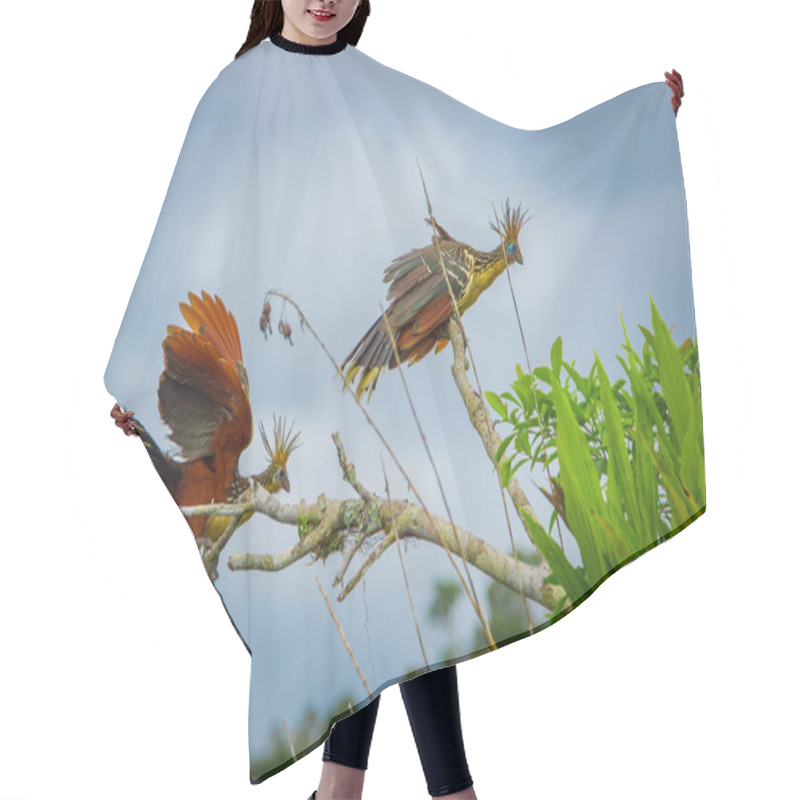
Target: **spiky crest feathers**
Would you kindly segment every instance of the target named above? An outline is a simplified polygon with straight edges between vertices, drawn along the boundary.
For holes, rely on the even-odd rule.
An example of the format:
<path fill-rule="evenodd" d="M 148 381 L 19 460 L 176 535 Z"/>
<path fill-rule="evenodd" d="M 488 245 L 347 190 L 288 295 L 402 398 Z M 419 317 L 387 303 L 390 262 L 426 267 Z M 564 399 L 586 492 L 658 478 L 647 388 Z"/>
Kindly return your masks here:
<path fill-rule="evenodd" d="M 273 433 L 274 445 L 269 442 L 263 423 L 259 420 L 259 426 L 262 442 L 272 463 L 286 467 L 290 455 L 299 445 L 298 439 L 300 432 L 296 433 L 292 436 L 293 423 L 287 433 L 284 417 L 275 418 L 273 413 Z"/>

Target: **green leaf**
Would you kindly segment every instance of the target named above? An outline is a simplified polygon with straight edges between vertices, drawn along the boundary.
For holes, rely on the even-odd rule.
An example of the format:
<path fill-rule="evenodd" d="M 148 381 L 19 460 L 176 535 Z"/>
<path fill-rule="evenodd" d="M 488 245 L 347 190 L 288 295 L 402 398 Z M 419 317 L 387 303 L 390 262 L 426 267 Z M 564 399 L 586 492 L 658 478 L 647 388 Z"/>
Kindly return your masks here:
<path fill-rule="evenodd" d="M 510 475 L 511 459 L 505 459 L 499 463 L 498 469 L 501 481 L 502 488 L 507 488 Z"/>
<path fill-rule="evenodd" d="M 525 452 L 529 457 L 531 454 L 530 442 L 527 429 L 524 427 L 519 427 L 515 441 L 516 450 Z"/>
<path fill-rule="evenodd" d="M 554 581 L 561 585 L 568 596 L 573 603 L 577 602 L 591 588 L 580 571 L 570 564 L 564 553 L 558 545 L 544 530 L 525 508 L 521 508 L 523 520 L 531 540 L 540 552 L 545 560 L 549 564 Z"/>
<path fill-rule="evenodd" d="M 595 357 L 599 378 L 601 400 L 608 438 L 609 460 L 608 470 L 609 476 L 613 473 L 619 487 L 624 513 L 634 526 L 639 527 L 643 524 L 638 507 L 632 467 L 618 407 L 611 390 L 609 379 L 599 357 L 595 351 Z"/>
<path fill-rule="evenodd" d="M 700 451 L 699 442 L 701 431 L 697 431 L 696 422 L 697 416 L 693 413 L 690 418 L 690 424 L 683 441 L 681 451 L 681 480 L 695 500 L 701 506 L 705 504 L 705 493 L 704 460 Z"/>
<path fill-rule="evenodd" d="M 646 386 L 643 376 L 637 370 L 631 370 L 630 376 L 633 390 L 637 395 L 644 406 L 651 421 L 661 435 L 661 447 L 665 448 L 664 456 L 673 463 L 679 460 L 679 453 L 668 437 L 665 424 L 656 404 L 654 391 Z"/>
<path fill-rule="evenodd" d="M 655 343 L 655 351 L 659 366 L 659 376 L 664 398 L 670 413 L 670 418 L 674 427 L 675 441 L 682 442 L 690 425 L 691 407 L 691 393 L 678 347 L 673 340 L 665 322 L 660 315 L 651 296 L 650 301 Z"/>
<path fill-rule="evenodd" d="M 499 463 L 506 450 L 513 439 L 514 439 L 517 434 L 513 433 L 508 436 L 502 440 L 496 451 L 495 456 L 495 464 Z"/>
<path fill-rule="evenodd" d="M 697 509 L 690 509 L 686 495 L 674 464 L 667 457 L 660 432 L 656 437 L 659 447 L 659 452 L 650 451 L 656 463 L 660 478 L 672 510 L 671 529 L 686 519 Z"/>
<path fill-rule="evenodd" d="M 595 512 L 593 512 L 595 520 L 602 530 L 604 535 L 603 540 L 604 545 L 602 553 L 604 562 L 604 572 L 607 572 L 615 567 L 631 554 L 631 550 L 626 545 L 622 535 L 617 528 Z"/>
<path fill-rule="evenodd" d="M 517 386 L 517 392 L 521 400 L 523 409 L 526 415 L 530 416 L 534 413 L 535 407 L 533 393 L 532 389 L 528 386 L 522 385 Z"/>
<path fill-rule="evenodd" d="M 501 418 L 506 421 L 508 420 L 508 412 L 505 405 L 496 393 L 487 390 L 484 394 L 486 399 L 489 404 Z"/>
<path fill-rule="evenodd" d="M 563 366 L 584 398 L 589 398 L 591 393 L 591 384 L 587 379 L 580 375 L 573 365 L 563 362 Z"/>
<path fill-rule="evenodd" d="M 602 562 L 598 547 L 599 529 L 591 515 L 592 510 L 600 510 L 604 506 L 599 477 L 585 438 L 576 421 L 566 393 L 556 380 L 552 393 L 557 415 L 556 434 L 556 446 L 560 470 L 559 475 L 564 490 L 566 513 L 571 529 L 577 540 L 590 580 L 596 580 L 603 576 Z"/>
<path fill-rule="evenodd" d="M 655 341 L 652 332 L 641 324 L 638 324 L 637 326 L 643 335 L 645 339 L 645 345 L 643 349 L 643 356 L 645 356 L 648 350 L 655 351 Z"/>
<path fill-rule="evenodd" d="M 550 357 L 552 369 L 556 377 L 560 376 L 561 365 L 562 361 L 562 340 L 561 336 L 558 336 L 551 346 Z"/>
<path fill-rule="evenodd" d="M 642 532 L 657 530 L 659 516 L 659 502 L 657 472 L 651 458 L 652 444 L 654 440 L 652 425 L 645 404 L 639 396 L 634 394 L 634 433 L 633 452 L 634 474 L 638 500 L 642 522 Z"/>

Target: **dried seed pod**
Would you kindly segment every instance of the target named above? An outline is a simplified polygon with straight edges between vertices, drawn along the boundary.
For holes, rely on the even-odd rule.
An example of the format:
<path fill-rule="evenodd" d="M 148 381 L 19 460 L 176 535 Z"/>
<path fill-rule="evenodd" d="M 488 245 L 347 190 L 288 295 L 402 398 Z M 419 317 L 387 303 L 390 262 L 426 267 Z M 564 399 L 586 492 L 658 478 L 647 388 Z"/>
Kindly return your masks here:
<path fill-rule="evenodd" d="M 282 319 L 279 322 L 279 331 L 284 337 L 287 340 L 293 345 L 291 338 L 291 327 L 289 323 Z"/>
<path fill-rule="evenodd" d="M 271 335 L 272 331 L 270 318 L 271 312 L 271 306 L 269 300 L 265 301 L 260 319 L 260 329 L 265 336 L 267 336 L 267 330 Z"/>

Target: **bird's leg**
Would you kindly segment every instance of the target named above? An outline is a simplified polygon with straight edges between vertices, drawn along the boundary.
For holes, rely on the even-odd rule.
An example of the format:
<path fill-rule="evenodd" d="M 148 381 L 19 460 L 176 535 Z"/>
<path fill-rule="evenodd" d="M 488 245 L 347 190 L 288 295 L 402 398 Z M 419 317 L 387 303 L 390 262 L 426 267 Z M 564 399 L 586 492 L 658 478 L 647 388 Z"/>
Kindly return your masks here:
<path fill-rule="evenodd" d="M 210 538 L 201 536 L 196 538 L 196 542 L 202 557 L 210 549 L 213 544 L 213 542 Z"/>
<path fill-rule="evenodd" d="M 216 568 L 218 559 L 214 558 L 212 563 L 205 564 L 206 569 L 208 576 L 212 583 L 215 583 L 219 576 Z"/>
<path fill-rule="evenodd" d="M 218 574 L 216 568 L 217 558 L 208 560 L 207 555 L 215 543 L 210 538 L 201 536 L 197 538 L 196 542 L 206 571 L 212 583 L 217 580 Z"/>

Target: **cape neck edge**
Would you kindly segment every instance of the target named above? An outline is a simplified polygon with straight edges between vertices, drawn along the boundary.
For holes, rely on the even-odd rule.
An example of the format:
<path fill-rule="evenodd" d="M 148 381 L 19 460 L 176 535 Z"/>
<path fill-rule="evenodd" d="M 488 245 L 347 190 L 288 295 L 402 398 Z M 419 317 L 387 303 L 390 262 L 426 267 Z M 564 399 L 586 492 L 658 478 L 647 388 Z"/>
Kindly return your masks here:
<path fill-rule="evenodd" d="M 332 55 L 343 51 L 348 45 L 347 39 L 338 39 L 331 43 L 319 45 L 312 45 L 297 43 L 282 36 L 279 32 L 275 32 L 268 37 L 271 42 L 278 47 L 289 52 L 299 53 L 311 55 Z"/>

